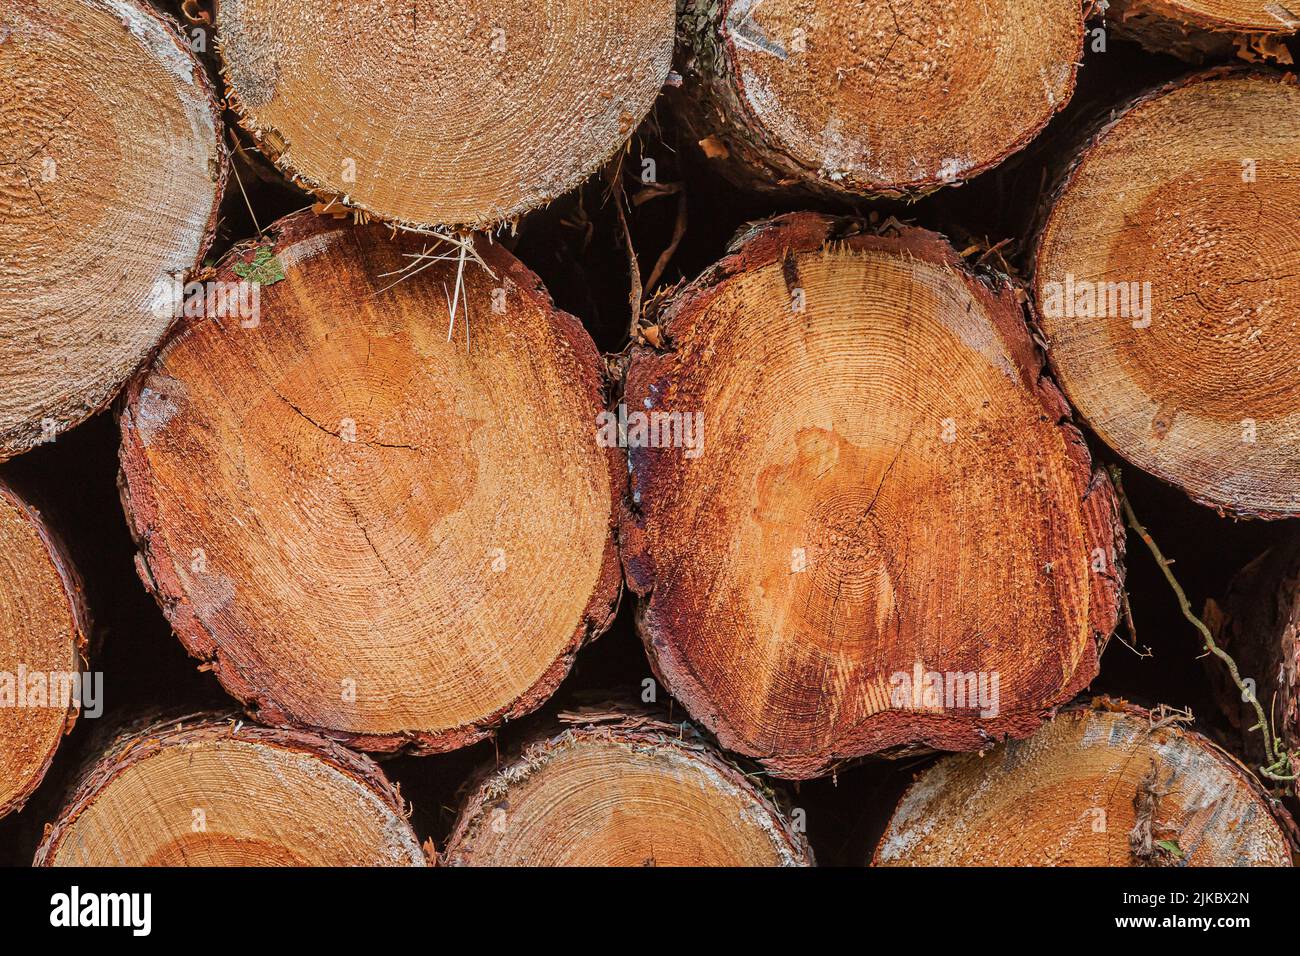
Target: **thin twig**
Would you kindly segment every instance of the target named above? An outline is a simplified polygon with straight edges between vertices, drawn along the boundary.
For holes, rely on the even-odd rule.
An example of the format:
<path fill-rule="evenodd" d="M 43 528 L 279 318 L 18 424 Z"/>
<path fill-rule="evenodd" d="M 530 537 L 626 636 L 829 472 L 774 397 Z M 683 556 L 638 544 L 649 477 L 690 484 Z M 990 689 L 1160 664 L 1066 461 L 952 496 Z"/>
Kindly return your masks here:
<path fill-rule="evenodd" d="M 641 313 L 643 289 L 638 262 L 630 228 L 624 208 L 625 196 L 622 181 L 622 155 L 608 173 L 610 194 L 614 201 L 623 237 L 629 265 L 629 303 L 630 315 L 629 336 L 634 337 Z"/>
<path fill-rule="evenodd" d="M 427 245 L 418 253 L 403 253 L 405 257 L 414 260 L 400 269 L 383 274 L 379 277 L 398 276 L 394 281 L 376 291 L 375 295 L 382 293 L 429 267 L 442 262 L 456 262 L 457 269 L 453 292 L 448 298 L 449 325 L 448 332 L 448 342 L 452 341 L 457 310 L 465 315 L 467 352 L 470 347 L 471 340 L 468 292 L 465 287 L 465 273 L 467 265 L 472 261 L 478 264 L 495 280 L 496 274 L 478 254 L 472 234 L 453 234 L 435 230 L 403 229 L 407 231 L 430 237 L 441 243 L 451 246 L 456 252 L 432 254 Z"/>
<path fill-rule="evenodd" d="M 687 194 L 683 192 L 679 195 L 677 213 L 673 233 L 669 244 L 660 255 L 644 285 L 642 292 L 642 299 L 648 293 L 652 291 L 655 284 L 662 276 L 685 235 L 687 227 Z"/>
<path fill-rule="evenodd" d="M 229 165 L 234 174 L 247 207 L 251 218 L 257 231 L 259 237 L 263 231 L 258 223 L 253 207 L 245 190 L 239 172 L 237 163 L 232 161 Z"/>
<path fill-rule="evenodd" d="M 1133 643 L 1131 644 L 1121 638 L 1117 632 L 1114 637 L 1124 646 L 1140 658 L 1148 658 L 1154 656 L 1149 646 L 1140 651 L 1137 649 L 1139 645 L 1136 627 L 1133 617 L 1131 604 L 1127 592 L 1121 591 L 1122 610 L 1125 622 Z"/>
<path fill-rule="evenodd" d="M 1144 542 L 1176 596 L 1182 614 L 1200 633 L 1207 651 L 1223 661 L 1234 683 L 1242 695 L 1242 699 L 1250 703 L 1257 715 L 1257 724 L 1249 729 L 1260 730 L 1264 738 L 1265 755 L 1270 764 L 1259 768 L 1262 775 L 1271 780 L 1289 783 L 1300 778 L 1293 770 L 1292 757 L 1273 733 L 1270 723 L 1253 690 L 1242 680 L 1235 660 L 1217 644 L 1208 626 L 1193 612 L 1187 596 L 1170 569 L 1171 560 L 1166 559 L 1150 534 L 1141 523 L 1123 489 L 1121 470 L 1113 465 L 1110 471 L 1127 524 Z"/>

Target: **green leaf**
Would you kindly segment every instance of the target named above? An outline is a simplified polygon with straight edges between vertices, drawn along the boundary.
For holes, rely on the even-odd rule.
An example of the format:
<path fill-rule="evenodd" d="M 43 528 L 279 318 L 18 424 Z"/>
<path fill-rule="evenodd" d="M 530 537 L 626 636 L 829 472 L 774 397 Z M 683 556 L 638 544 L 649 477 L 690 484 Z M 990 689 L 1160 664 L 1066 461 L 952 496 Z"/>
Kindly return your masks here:
<path fill-rule="evenodd" d="M 1179 846 L 1177 842 L 1173 840 L 1158 840 L 1155 844 L 1165 850 L 1177 858 L 1182 859 L 1185 854 Z"/>
<path fill-rule="evenodd" d="M 272 247 L 263 247 L 258 250 L 250 264 L 238 263 L 234 265 L 233 270 L 240 277 L 263 286 L 268 286 L 285 279 L 285 273 L 282 265 L 275 256 Z"/>

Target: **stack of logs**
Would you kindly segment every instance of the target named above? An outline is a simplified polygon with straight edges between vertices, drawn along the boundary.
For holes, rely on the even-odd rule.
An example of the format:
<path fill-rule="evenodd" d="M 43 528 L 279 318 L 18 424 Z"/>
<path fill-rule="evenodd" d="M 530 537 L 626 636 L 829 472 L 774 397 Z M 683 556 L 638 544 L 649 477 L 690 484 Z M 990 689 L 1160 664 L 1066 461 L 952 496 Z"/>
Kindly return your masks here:
<path fill-rule="evenodd" d="M 1125 502 L 1102 459 L 1153 475 L 1227 517 L 1277 521 L 1300 518 L 1300 84 L 1283 70 L 1299 20 L 1259 0 L 1128 0 L 1099 5 L 1078 0 L 656 0 L 572 2 L 223 0 L 195 31 L 141 0 L 10 0 L 0 17 L 1 129 L 0 221 L 0 460 L 21 456 L 111 406 L 120 427 L 120 496 L 142 580 L 181 642 L 243 710 L 165 716 L 109 711 L 117 738 L 102 740 L 44 832 L 37 864 L 810 865 L 814 859 L 787 782 L 823 777 L 867 760 L 937 753 L 899 802 L 872 859 L 876 865 L 1291 865 L 1294 833 L 1278 778 L 1300 766 L 1300 535 L 1251 564 L 1203 617 L 1248 684 L 1209 661 L 1234 737 L 1217 745 L 1169 709 L 1086 695 L 1125 607 Z M 693 164 L 789 212 L 749 224 L 699 277 L 650 297 L 622 353 L 607 356 L 508 246 L 512 227 L 618 161 L 631 135 L 655 136 L 654 108 L 680 126 Z M 22 811 L 83 709 L 54 677 L 95 671 L 95 651 L 80 567 L 31 499 L 0 483 L 0 812 Z M 862 213 L 865 199 L 918 199 L 991 170 L 1028 146 L 1072 99 L 1080 60 L 1107 30 L 1199 65 L 1066 131 L 1017 275 L 994 249 L 977 256 L 929 228 Z M 626 586 L 650 667 L 690 721 L 616 702 L 566 713 L 469 782 L 446 845 L 422 841 L 375 755 L 448 753 L 485 739 L 549 701 L 586 645 L 611 627 Z M 223 210 L 240 203 L 250 174 L 295 184 L 307 204 L 209 259 Z M 1272 733 L 1252 731 L 1258 699 Z"/>

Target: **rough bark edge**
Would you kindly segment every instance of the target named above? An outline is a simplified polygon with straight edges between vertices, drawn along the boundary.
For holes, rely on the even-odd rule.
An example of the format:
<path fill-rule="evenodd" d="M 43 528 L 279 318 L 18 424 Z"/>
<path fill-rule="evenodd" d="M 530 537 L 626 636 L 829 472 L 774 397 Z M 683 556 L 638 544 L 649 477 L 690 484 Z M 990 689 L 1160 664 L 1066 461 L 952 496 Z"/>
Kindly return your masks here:
<path fill-rule="evenodd" d="M 1117 37 L 1136 42 L 1149 52 L 1167 53 L 1197 65 L 1208 58 L 1228 56 L 1235 50 L 1245 58 L 1248 54 L 1258 59 L 1273 58 L 1282 63 L 1291 63 L 1289 54 L 1280 42 L 1296 32 L 1279 21 L 1277 29 L 1261 29 L 1258 24 L 1241 23 L 1210 16 L 1199 16 L 1160 0 L 1110 0 L 1103 14 L 1105 24 L 1113 28 Z"/>
<path fill-rule="evenodd" d="M 607 154 L 590 163 L 586 169 L 548 198 L 525 198 L 506 210 L 493 210 L 476 220 L 465 222 L 420 222 L 387 216 L 294 169 L 284 158 L 284 139 L 277 130 L 260 126 L 232 84 L 226 64 L 221 23 L 223 0 L 214 0 L 215 46 L 227 102 L 238 123 L 238 127 L 274 169 L 290 183 L 325 206 L 346 209 L 358 223 L 382 222 L 402 230 L 420 233 L 434 231 L 470 231 L 489 232 L 515 228 L 520 220 L 529 213 L 545 208 L 582 185 L 622 152 L 633 137 L 636 130 L 652 112 L 658 93 L 622 139 L 610 146 Z M 660 92 L 669 79 L 670 67 L 659 80 Z"/>
<path fill-rule="evenodd" d="M 222 111 L 204 67 L 182 38 L 178 25 L 170 16 L 154 8 L 148 0 L 115 0 L 137 9 L 159 25 L 165 34 L 192 62 L 194 83 L 200 99 L 205 99 L 212 118 L 213 128 L 217 132 L 215 156 L 217 165 L 213 200 L 196 259 L 189 271 L 190 275 L 200 267 L 213 242 L 220 217 L 220 210 L 229 174 L 230 162 L 223 135 L 224 127 Z M 85 405 L 77 414 L 59 420 L 55 434 L 62 434 L 111 406 L 133 376 L 151 363 L 161 343 L 170 333 L 171 328 L 159 336 L 159 341 L 143 355 L 133 370 L 111 388 L 100 402 Z M 38 432 L 9 444 L 0 443 L 0 463 L 30 451 L 41 444 Z"/>
<path fill-rule="evenodd" d="M 356 733 L 316 725 L 281 706 L 222 652 L 222 639 L 207 629 L 197 616 L 176 573 L 168 565 L 170 553 L 166 531 L 159 520 L 159 504 L 152 485 L 147 453 L 135 423 L 136 408 L 149 372 L 203 319 L 187 320 L 164 345 L 154 361 L 132 380 L 123 394 L 119 422 L 122 438 L 119 454 L 118 488 L 128 525 L 137 548 L 135 564 L 140 579 L 156 600 L 186 651 L 214 673 L 225 690 L 243 704 L 250 717 L 277 728 L 307 730 L 363 751 L 428 755 L 459 749 L 489 738 L 498 726 L 536 710 L 552 695 L 569 672 L 580 649 L 603 634 L 613 622 L 621 600 L 622 584 L 615 539 L 619 505 L 626 491 L 626 467 L 618 448 L 605 451 L 611 498 L 609 532 L 599 575 L 588 603 L 569 643 L 537 681 L 517 699 L 476 721 L 445 730 L 386 733 Z M 590 373 L 580 385 L 591 403 L 593 442 L 597 413 L 606 407 L 604 394 L 608 386 L 595 344 L 577 318 L 556 308 L 539 277 L 497 243 L 479 241 L 477 252 L 501 274 L 509 274 L 537 308 L 553 317 L 555 330 Z M 231 249 L 216 267 L 215 276 L 226 281 L 238 281 L 233 265 L 250 261 L 260 247 L 272 246 L 277 254 L 285 247 L 320 234 L 358 229 L 383 229 L 382 225 L 356 226 L 314 214 L 309 210 L 292 213 L 268 227 L 266 238 L 249 240 Z"/>
<path fill-rule="evenodd" d="M 606 711 L 599 709 L 559 714 L 560 723 L 569 725 L 563 730 L 538 733 L 518 748 L 518 752 L 508 761 L 484 768 L 462 788 L 467 794 L 440 859 L 441 866 L 471 866 L 467 844 L 475 838 L 491 807 L 507 799 L 511 786 L 545 766 L 556 754 L 590 740 L 622 742 L 633 748 L 672 749 L 723 778 L 738 794 L 749 797 L 769 822 L 765 827 L 784 866 L 815 866 L 813 851 L 804 835 L 792 829 L 786 814 L 787 800 L 706 742 L 702 734 L 687 722 L 669 723 L 639 708 L 614 705 Z"/>
<path fill-rule="evenodd" d="M 637 624 L 654 674 L 686 708 L 695 720 L 716 735 L 722 747 L 755 759 L 775 776 L 790 779 L 814 778 L 864 756 L 904 757 L 933 750 L 982 750 L 1003 739 L 1027 737 L 1097 676 L 1101 653 L 1117 624 L 1124 573 L 1125 535 L 1115 489 L 1103 468 L 1093 468 L 1091 454 L 1063 396 L 1048 373 L 1042 352 L 1033 341 L 1020 303 L 1025 291 L 1006 276 L 990 271 L 975 273 L 940 234 L 890 221 L 875 229 L 858 218 L 835 218 L 813 213 L 792 213 L 748 225 L 733 241 L 726 256 L 670 299 L 658 323 L 668 342 L 666 351 L 635 344 L 630 348 L 624 394 L 639 394 L 647 383 L 661 380 L 670 372 L 672 341 L 685 316 L 706 308 L 728 278 L 778 261 L 790 252 L 810 251 L 836 244 L 852 249 L 889 251 L 948 267 L 984 305 L 1025 387 L 1062 431 L 1066 454 L 1073 465 L 1089 552 L 1100 547 L 1108 557 L 1108 572 L 1091 574 L 1088 613 L 1091 637 L 1073 674 L 1052 706 L 1008 713 L 991 720 L 910 712 L 881 712 L 858 725 L 831 748 L 814 753 L 776 755 L 758 753 L 722 715 L 686 660 L 676 654 L 669 635 L 662 633 L 651 609 L 656 572 L 645 534 L 644 516 L 633 497 L 647 458 L 637 449 L 628 449 L 629 491 L 621 506 L 619 549 L 628 586 L 638 597 Z M 876 729 L 892 713 L 897 729 Z"/>
<path fill-rule="evenodd" d="M 728 156 L 705 160 L 705 165 L 716 169 L 737 185 L 761 192 L 840 200 L 864 197 L 916 201 L 948 185 L 958 185 L 997 166 L 1026 147 L 1072 99 L 1086 39 L 1086 22 L 1099 0 L 1082 0 L 1077 54 L 1071 69 L 1067 94 L 1036 126 L 1027 129 L 1000 154 L 970 167 L 953 179 L 931 177 L 911 183 L 889 184 L 833 181 L 820 176 L 818 170 L 787 155 L 767 134 L 742 94 L 740 81 L 732 67 L 735 50 L 733 41 L 722 39 L 721 26 L 735 0 L 678 0 L 677 70 L 683 77 L 682 88 L 669 97 L 694 144 L 713 137 L 727 149 Z"/>
<path fill-rule="evenodd" d="M 1247 564 L 1233 579 L 1222 602 L 1207 601 L 1205 618 L 1220 645 L 1236 660 L 1244 675 L 1257 680 L 1257 695 L 1269 718 L 1276 721 L 1278 735 L 1293 747 L 1300 745 L 1300 537 L 1292 537 Z M 1261 735 L 1248 729 L 1255 721 L 1240 692 L 1217 660 L 1206 658 L 1206 668 L 1218 705 L 1237 736 L 1236 745 L 1253 760 L 1266 761 Z"/>
<path fill-rule="evenodd" d="M 1056 176 L 1044 194 L 1029 232 L 1029 278 L 1026 284 L 1031 324 L 1037 339 L 1043 344 L 1051 374 L 1057 379 L 1062 378 L 1051 345 L 1043 327 L 1037 301 L 1038 278 L 1047 232 L 1063 197 L 1089 157 L 1111 130 L 1131 113 L 1173 92 L 1199 83 L 1228 78 L 1249 77 L 1289 85 L 1300 85 L 1299 75 L 1255 67 L 1230 65 L 1201 70 L 1151 88 L 1116 106 L 1084 127 L 1080 146 Z M 1133 466 L 1180 490 L 1195 503 L 1214 510 L 1219 516 L 1241 519 L 1281 520 L 1298 516 L 1300 512 L 1275 512 L 1215 501 L 1196 494 L 1163 470 L 1139 465 L 1112 442 L 1105 431 L 1076 411 L 1078 418 L 1113 451 Z"/>
<path fill-rule="evenodd" d="M 1293 853 L 1300 852 L 1300 828 L 1280 801 L 1267 792 L 1258 779 L 1238 758 L 1198 731 L 1171 722 L 1163 727 L 1175 736 L 1186 738 L 1216 759 L 1226 772 L 1242 780 L 1245 786 L 1267 811 L 1283 839 L 1292 849 Z M 1146 721 L 1154 727 L 1159 721 L 1157 713 L 1123 699 L 1100 695 L 1087 700 L 1077 701 L 1061 709 L 1057 717 L 1071 718 L 1092 712 L 1116 712 L 1137 719 Z M 915 774 L 912 782 L 900 798 L 870 859 L 870 866 L 881 866 L 879 854 L 897 811 L 935 766 L 931 765 Z"/>
<path fill-rule="evenodd" d="M 243 722 L 231 714 L 202 712 L 164 720 L 144 719 L 126 727 L 104 752 L 94 756 L 55 821 L 46 825 L 43 839 L 37 849 L 33 866 L 52 867 L 64 835 L 106 788 L 132 766 L 156 755 L 169 747 L 191 745 L 213 740 L 228 739 L 260 744 L 288 751 L 309 754 L 328 764 L 372 793 L 407 826 L 412 843 L 420 847 L 426 861 L 432 866 L 436 859 L 426 844 L 422 845 L 409 821 L 411 811 L 401 795 L 399 787 L 389 781 L 374 761 L 321 736 L 296 730 L 263 727 Z"/>
<path fill-rule="evenodd" d="M 36 532 L 61 583 L 71 626 L 75 660 L 82 671 L 88 670 L 89 637 L 92 625 L 81 577 L 61 538 L 44 520 L 36 509 L 26 503 L 4 481 L 0 479 L 0 498 L 13 507 Z M 63 739 L 71 733 L 79 716 L 79 707 L 73 703 L 66 712 L 61 732 L 33 776 L 5 803 L 0 804 L 0 818 L 21 811 L 44 780 Z"/>

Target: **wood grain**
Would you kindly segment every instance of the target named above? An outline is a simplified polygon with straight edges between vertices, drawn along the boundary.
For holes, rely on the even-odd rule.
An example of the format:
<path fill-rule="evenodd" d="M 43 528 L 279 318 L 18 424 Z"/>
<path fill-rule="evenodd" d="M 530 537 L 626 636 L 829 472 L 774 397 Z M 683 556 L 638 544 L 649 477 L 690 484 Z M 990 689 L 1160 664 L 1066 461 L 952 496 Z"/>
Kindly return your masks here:
<path fill-rule="evenodd" d="M 37 512 L 4 483 L 0 482 L 0 700 L 0 815 L 20 810 L 47 773 L 63 737 L 72 730 L 80 709 L 72 695 L 51 694 L 51 688 L 60 689 L 71 674 L 84 674 L 91 626 L 80 576 L 60 540 Z"/>
<path fill-rule="evenodd" d="M 122 417 L 122 499 L 140 549 L 139 571 L 189 651 L 209 663 L 226 688 L 265 723 L 312 728 L 363 749 L 441 751 L 469 744 L 544 701 L 568 671 L 577 649 L 606 629 L 617 605 L 620 583 L 612 530 L 625 474 L 615 449 L 601 449 L 593 438 L 605 382 L 596 347 L 576 319 L 555 309 L 537 278 L 500 246 L 483 238 L 463 274 L 471 343 L 460 307 L 454 341 L 447 335 L 458 264 L 417 257 L 443 254 L 424 239 L 298 213 L 278 223 L 264 242 L 238 247 L 215 270 L 218 281 L 230 281 L 271 252 L 285 279 L 260 287 L 260 322 L 212 319 L 187 323 L 128 390 Z"/>
<path fill-rule="evenodd" d="M 0 87 L 4 92 L 0 160 L 0 461 L 48 441 L 104 408 L 154 349 L 177 316 L 174 293 L 199 263 L 213 236 L 227 171 L 220 115 L 204 72 L 168 20 L 136 0 L 6 0 Z"/>
<path fill-rule="evenodd" d="M 1240 763 L 1198 733 L 1123 702 L 1100 699 L 1092 705 L 1066 710 L 1028 740 L 1006 742 L 986 754 L 950 755 L 921 773 L 900 803 L 875 855 L 876 865 L 949 866 L 1291 866 L 1291 852 L 1286 831 L 1273 812 L 1285 815 Z"/>
<path fill-rule="evenodd" d="M 707 158 L 720 170 L 748 187 L 789 189 L 826 194 L 917 194 L 973 177 L 1025 146 L 1071 98 L 1084 36 L 1084 9 L 1092 4 L 1075 0 L 944 0 L 685 0 L 679 10 L 679 68 L 687 82 L 674 101 Z"/>
<path fill-rule="evenodd" d="M 1178 81 L 1123 107 L 1083 151 L 1062 181 L 1037 247 L 1034 283 L 1040 320 L 1054 374 L 1079 414 L 1108 445 L 1142 469 L 1182 488 L 1195 500 L 1233 515 L 1278 518 L 1300 514 L 1300 341 L 1300 233 L 1295 212 L 1300 205 L 1300 88 L 1290 76 L 1214 69 Z M 1140 315 L 1130 306 L 1140 298 L 1145 304 Z"/>
<path fill-rule="evenodd" d="M 232 101 L 259 148 L 299 185 L 360 214 L 410 226 L 488 228 L 515 219 L 573 189 L 615 155 L 649 111 L 670 70 L 673 41 L 673 0 L 481 0 L 473 4 L 441 0 L 395 3 L 373 0 L 324 5 L 312 0 L 220 0 L 216 19 L 225 76 Z"/>
<path fill-rule="evenodd" d="M 891 225 L 874 234 L 859 221 L 795 213 L 754 226 L 733 245 L 731 254 L 673 299 L 660 321 L 667 349 L 639 346 L 632 351 L 626 382 L 627 409 L 701 415 L 706 439 L 698 457 L 675 447 L 630 447 L 631 495 L 624 509 L 620 537 L 628 584 L 642 598 L 639 625 L 651 661 L 672 694 L 729 749 L 758 758 L 777 776 L 810 777 L 861 755 L 919 748 L 980 749 L 1005 736 L 1025 736 L 1096 675 L 1101 648 L 1114 627 L 1123 553 L 1113 490 L 1091 459 L 1029 336 L 1015 289 L 1001 278 L 969 270 L 940 235 Z M 935 703 L 924 690 L 934 673 L 952 694 Z M 971 680 L 982 681 L 992 706 L 978 705 Z"/>
<path fill-rule="evenodd" d="M 37 850 L 35 866 L 422 866 L 429 862 L 406 818 L 404 801 L 373 761 L 314 735 L 259 727 L 214 715 L 197 715 L 124 733 L 85 775 Z"/>
<path fill-rule="evenodd" d="M 806 866 L 813 862 L 808 843 L 756 782 L 705 744 L 691 727 L 640 717 L 624 717 L 591 724 L 579 724 L 526 745 L 521 755 L 487 776 L 470 795 L 446 848 L 444 861 L 460 866 Z"/>

